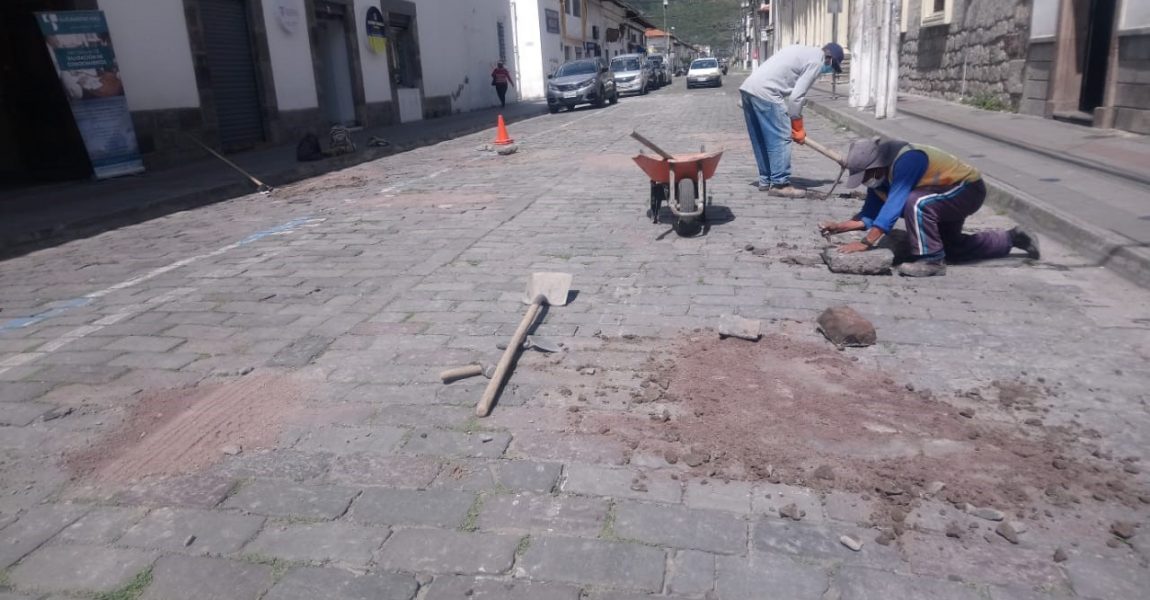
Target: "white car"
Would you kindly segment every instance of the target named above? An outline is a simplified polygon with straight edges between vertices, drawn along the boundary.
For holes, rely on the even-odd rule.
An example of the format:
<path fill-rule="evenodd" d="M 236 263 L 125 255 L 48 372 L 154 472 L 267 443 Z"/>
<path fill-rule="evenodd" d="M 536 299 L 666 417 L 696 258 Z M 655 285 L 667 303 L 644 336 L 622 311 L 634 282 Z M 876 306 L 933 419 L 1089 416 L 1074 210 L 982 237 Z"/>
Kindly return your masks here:
<path fill-rule="evenodd" d="M 713 58 L 703 58 L 694 60 L 691 64 L 687 73 L 686 80 L 686 85 L 688 89 L 698 86 L 710 86 L 721 87 L 722 83 L 722 75 L 717 59 Z"/>

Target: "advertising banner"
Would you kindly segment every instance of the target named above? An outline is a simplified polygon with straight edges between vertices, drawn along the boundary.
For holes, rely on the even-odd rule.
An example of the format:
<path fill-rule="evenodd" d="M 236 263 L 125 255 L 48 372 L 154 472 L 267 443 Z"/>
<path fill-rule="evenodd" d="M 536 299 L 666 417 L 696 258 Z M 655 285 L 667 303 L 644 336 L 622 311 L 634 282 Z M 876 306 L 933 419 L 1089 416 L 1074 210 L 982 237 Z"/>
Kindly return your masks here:
<path fill-rule="evenodd" d="M 36 12 L 37 20 L 69 102 L 74 119 L 80 132 L 96 177 L 102 179 L 142 172 L 144 168 L 114 53 L 106 20 L 102 11 Z"/>

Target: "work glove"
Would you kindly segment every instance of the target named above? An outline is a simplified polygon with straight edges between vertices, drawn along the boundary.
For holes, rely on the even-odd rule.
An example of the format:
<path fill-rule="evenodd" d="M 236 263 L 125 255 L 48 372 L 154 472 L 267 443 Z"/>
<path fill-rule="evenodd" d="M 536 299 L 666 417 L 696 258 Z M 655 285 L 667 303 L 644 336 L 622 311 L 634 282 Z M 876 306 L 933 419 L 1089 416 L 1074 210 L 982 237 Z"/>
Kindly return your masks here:
<path fill-rule="evenodd" d="M 792 139 L 797 143 L 801 144 L 805 142 L 806 135 L 803 120 L 800 116 L 799 118 L 791 118 Z"/>

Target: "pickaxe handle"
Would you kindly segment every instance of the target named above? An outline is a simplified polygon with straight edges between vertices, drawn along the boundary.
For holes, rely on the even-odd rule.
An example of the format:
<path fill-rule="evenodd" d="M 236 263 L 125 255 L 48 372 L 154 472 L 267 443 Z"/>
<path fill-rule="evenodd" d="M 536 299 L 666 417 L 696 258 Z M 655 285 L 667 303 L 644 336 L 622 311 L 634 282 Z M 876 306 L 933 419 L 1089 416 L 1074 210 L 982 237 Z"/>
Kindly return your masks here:
<path fill-rule="evenodd" d="M 845 160 L 843 156 L 837 152 L 826 147 L 812 139 L 808 136 L 804 141 L 803 144 L 837 163 L 841 166 L 845 166 Z"/>

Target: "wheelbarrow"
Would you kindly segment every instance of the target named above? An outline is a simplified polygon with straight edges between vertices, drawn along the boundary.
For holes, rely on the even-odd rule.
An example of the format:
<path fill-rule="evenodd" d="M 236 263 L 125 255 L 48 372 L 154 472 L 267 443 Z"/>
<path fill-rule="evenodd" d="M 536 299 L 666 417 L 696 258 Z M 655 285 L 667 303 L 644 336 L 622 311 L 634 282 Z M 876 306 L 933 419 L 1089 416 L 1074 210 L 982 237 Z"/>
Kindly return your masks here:
<path fill-rule="evenodd" d="M 698 153 L 691 154 L 671 155 L 638 133 L 633 131 L 630 136 L 657 153 L 658 159 L 641 153 L 632 159 L 650 179 L 650 215 L 654 223 L 658 223 L 660 210 L 665 201 L 675 218 L 674 230 L 680 235 L 691 235 L 698 231 L 697 225 L 705 222 L 707 205 L 710 201 L 707 192 L 707 182 L 714 174 L 722 155 L 723 151 L 707 152 L 703 149 Z"/>

